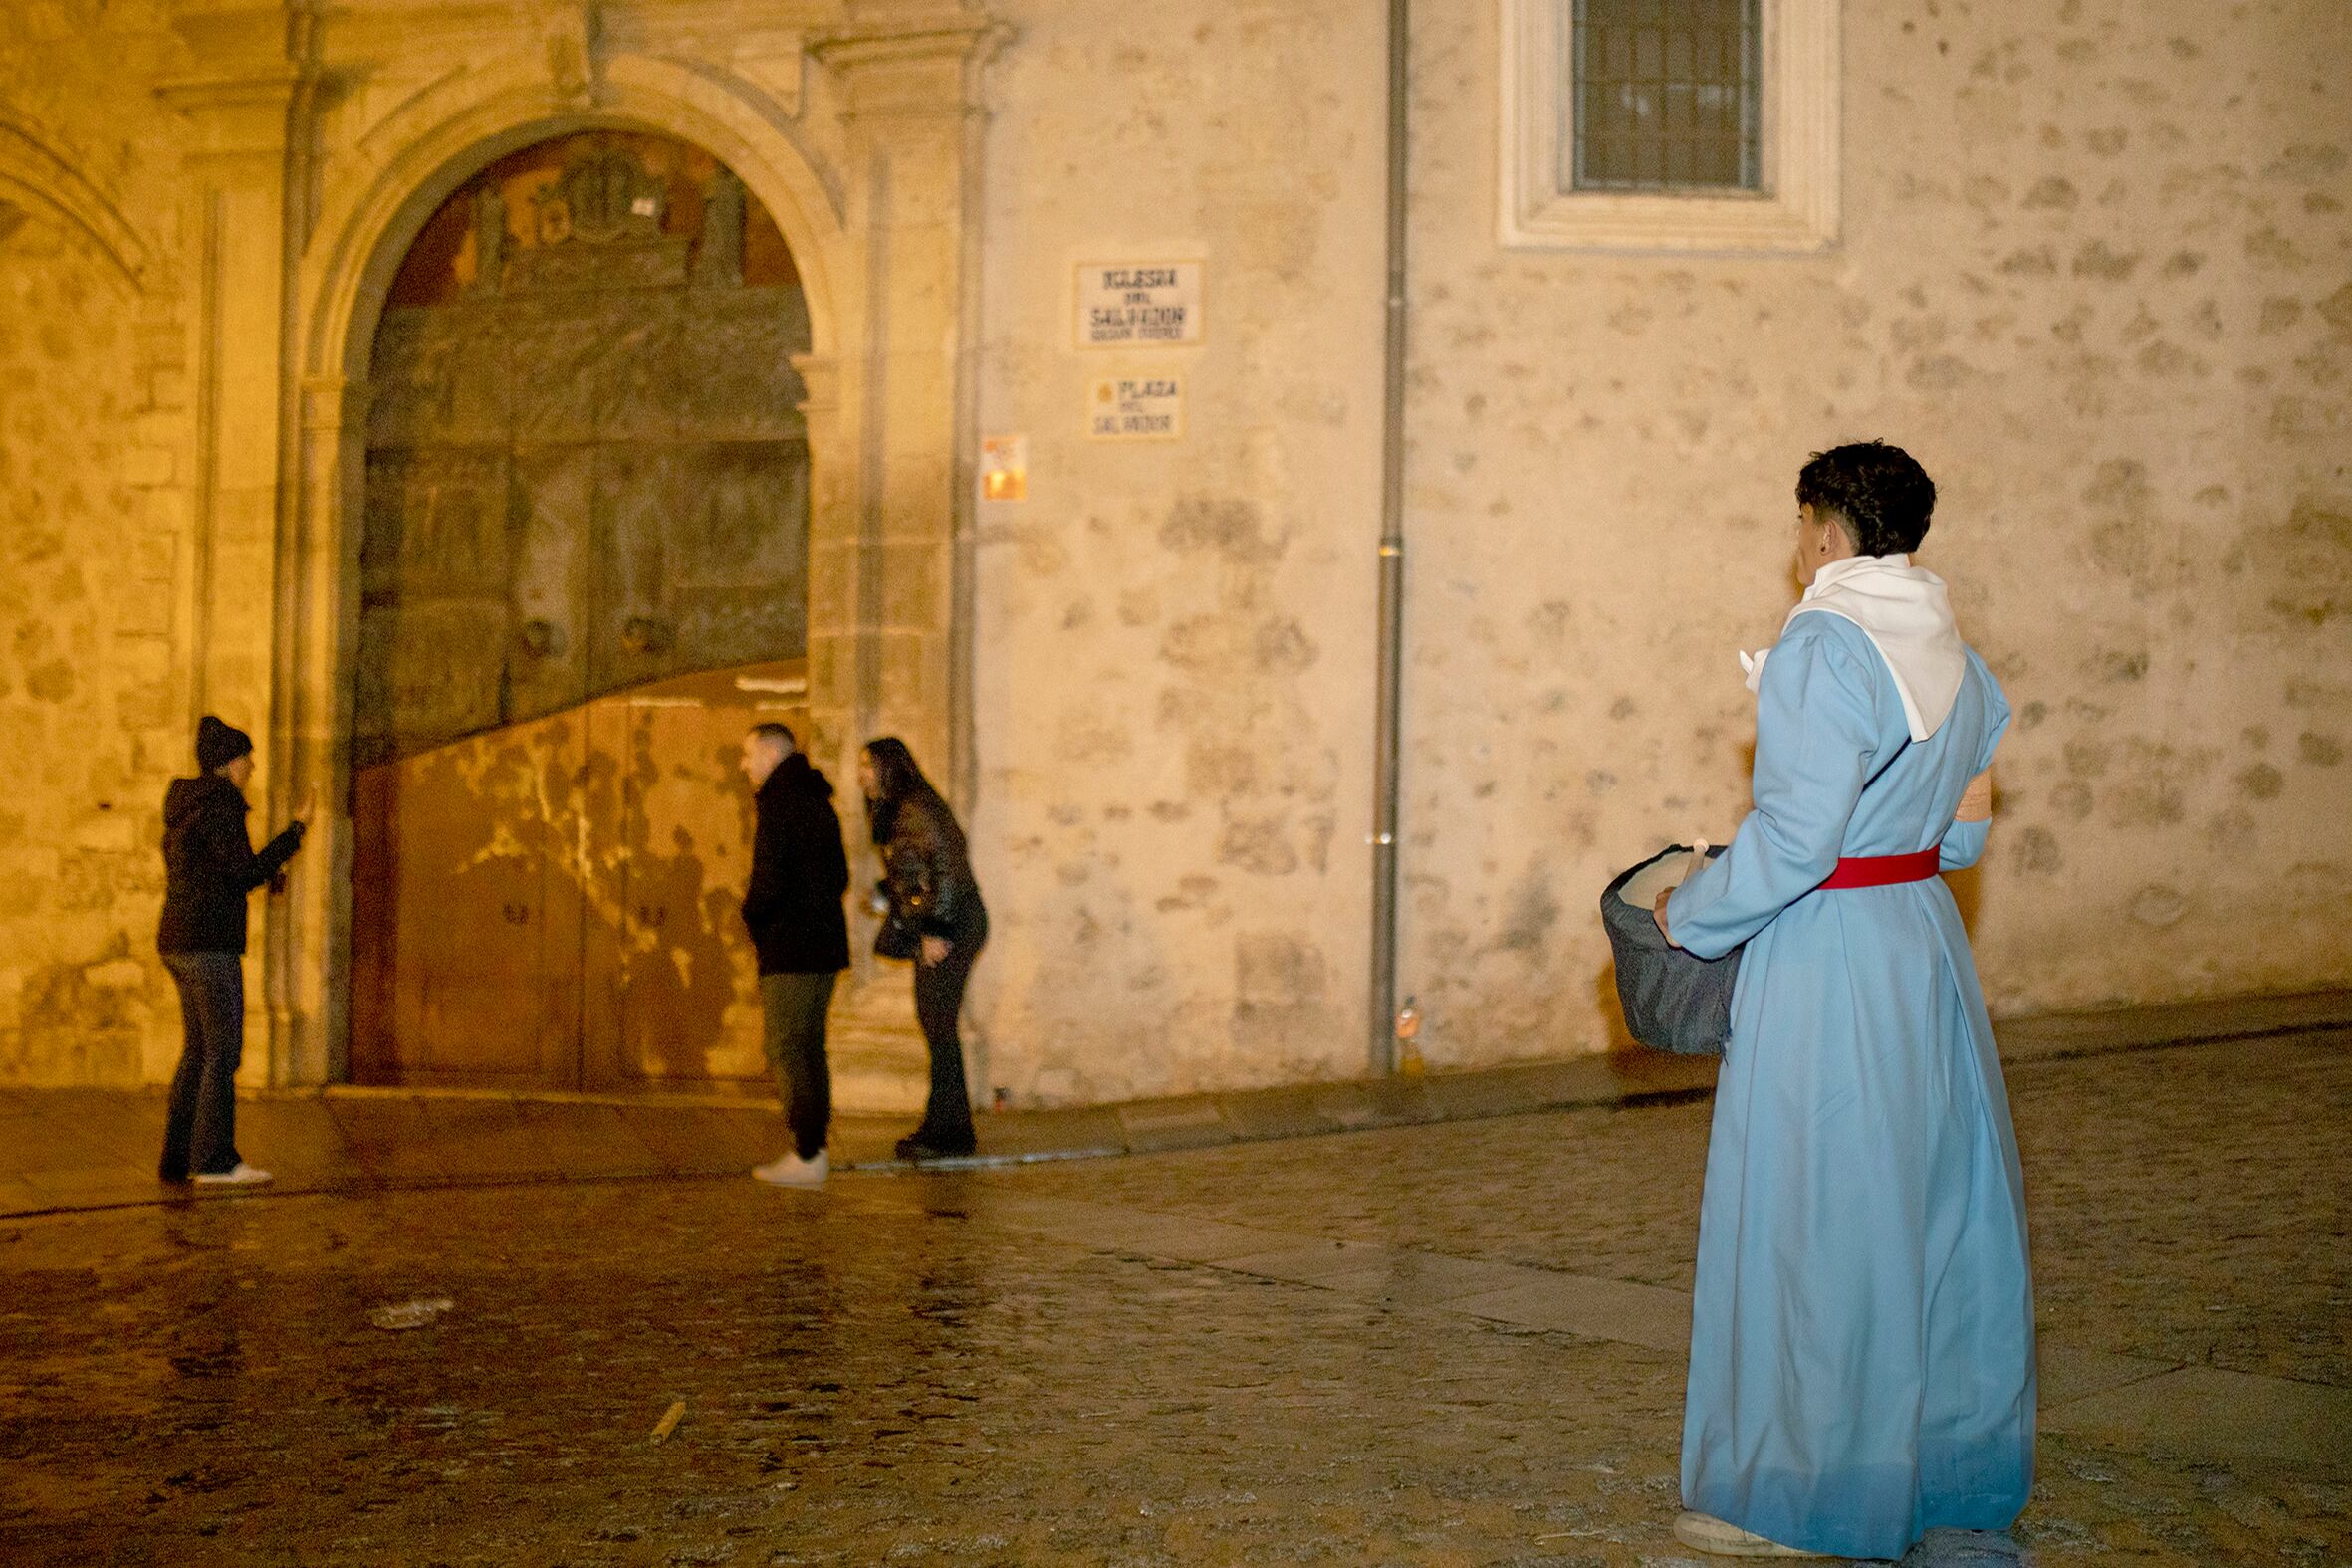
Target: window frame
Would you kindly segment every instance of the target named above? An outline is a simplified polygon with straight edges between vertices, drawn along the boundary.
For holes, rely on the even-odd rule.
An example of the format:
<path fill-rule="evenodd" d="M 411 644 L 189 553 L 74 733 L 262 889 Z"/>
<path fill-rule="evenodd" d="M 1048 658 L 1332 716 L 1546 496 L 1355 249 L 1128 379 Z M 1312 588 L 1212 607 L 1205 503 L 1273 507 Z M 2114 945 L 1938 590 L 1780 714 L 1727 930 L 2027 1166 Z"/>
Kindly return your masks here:
<path fill-rule="evenodd" d="M 1502 0 L 1500 241 L 1506 248 L 1616 252 L 1808 254 L 1826 250 L 1837 241 L 1840 185 L 1840 0 L 1761 0 L 1761 191 L 1744 192 L 1715 187 L 1685 193 L 1561 188 L 1561 171 L 1572 166 L 1569 43 L 1572 0 Z"/>

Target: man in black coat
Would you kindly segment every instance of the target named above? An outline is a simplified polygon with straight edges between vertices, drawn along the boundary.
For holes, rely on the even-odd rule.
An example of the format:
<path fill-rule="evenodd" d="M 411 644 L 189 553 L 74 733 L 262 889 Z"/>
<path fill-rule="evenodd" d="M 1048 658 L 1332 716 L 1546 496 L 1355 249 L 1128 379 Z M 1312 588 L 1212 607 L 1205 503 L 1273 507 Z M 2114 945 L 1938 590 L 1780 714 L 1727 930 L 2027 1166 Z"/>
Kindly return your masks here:
<path fill-rule="evenodd" d="M 247 945 L 248 895 L 274 879 L 303 843 L 310 805 L 257 854 L 252 848 L 245 819 L 250 809 L 242 790 L 254 771 L 252 740 L 245 733 L 208 714 L 200 720 L 196 743 L 199 775 L 171 782 L 164 805 L 165 894 L 156 943 L 179 993 L 183 1015 L 184 1049 L 171 1085 L 159 1175 L 166 1182 L 233 1187 L 265 1185 L 272 1175 L 243 1162 L 235 1148 L 234 1078 L 240 1062 L 244 1025 L 242 958 Z"/>
<path fill-rule="evenodd" d="M 796 1148 L 753 1174 L 774 1185 L 817 1187 L 826 1179 L 830 1092 L 825 1040 L 826 1015 L 837 978 L 849 960 L 844 906 L 849 872 L 830 783 L 799 752 L 792 732 L 780 723 L 755 726 L 743 742 L 742 769 L 756 791 L 757 817 L 750 880 L 741 912 L 757 951 L 767 1054 L 777 1077 Z"/>

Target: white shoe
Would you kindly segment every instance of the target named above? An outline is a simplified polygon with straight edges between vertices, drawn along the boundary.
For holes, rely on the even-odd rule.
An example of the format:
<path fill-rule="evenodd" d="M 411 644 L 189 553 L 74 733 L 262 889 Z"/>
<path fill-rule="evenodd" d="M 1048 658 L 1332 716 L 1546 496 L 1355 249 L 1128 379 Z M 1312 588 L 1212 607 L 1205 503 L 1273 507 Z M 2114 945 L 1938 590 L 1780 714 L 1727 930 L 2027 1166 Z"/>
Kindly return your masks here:
<path fill-rule="evenodd" d="M 202 1186 L 229 1187 L 255 1187 L 269 1184 L 275 1180 L 272 1173 L 240 1161 L 231 1171 L 220 1173 L 198 1173 L 193 1176 L 193 1183 Z"/>
<path fill-rule="evenodd" d="M 1695 1549 L 1715 1555 L 1754 1558 L 1817 1558 L 1820 1554 L 1785 1546 L 1723 1520 L 1700 1512 L 1686 1510 L 1679 1514 L 1672 1531 L 1680 1542 Z"/>
<path fill-rule="evenodd" d="M 759 1180 L 770 1185 L 809 1188 L 821 1186 L 825 1182 L 829 1171 L 827 1151 L 822 1149 L 806 1161 L 789 1151 L 771 1164 L 755 1168 L 752 1174 Z"/>

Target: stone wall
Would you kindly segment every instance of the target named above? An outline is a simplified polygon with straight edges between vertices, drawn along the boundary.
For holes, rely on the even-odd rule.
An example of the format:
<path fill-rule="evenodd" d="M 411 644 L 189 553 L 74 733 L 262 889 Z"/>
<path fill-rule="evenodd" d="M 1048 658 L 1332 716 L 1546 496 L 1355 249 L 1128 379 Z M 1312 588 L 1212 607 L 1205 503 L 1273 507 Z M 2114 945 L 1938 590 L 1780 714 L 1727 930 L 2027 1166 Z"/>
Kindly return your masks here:
<path fill-rule="evenodd" d="M 332 553 L 272 560 L 289 488 L 295 540 L 333 520 L 342 314 L 379 222 L 467 156 L 463 140 L 581 124 L 605 109 L 687 135 L 802 202 L 821 328 L 812 412 L 838 433 L 819 454 L 813 665 L 832 698 L 817 730 L 836 768 L 869 722 L 948 750 L 952 691 L 970 694 L 974 843 L 997 927 L 970 1016 L 985 1084 L 1055 1102 L 1346 1074 L 1364 1062 L 1375 560 L 1378 520 L 1384 46 L 1379 8 L 1333 0 L 1170 0 L 1145 23 L 1113 0 L 1003 0 L 1014 35 L 987 73 L 977 186 L 964 183 L 956 59 L 907 53 L 931 14 L 913 0 L 863 0 L 854 13 L 901 42 L 845 41 L 833 6 L 680 6 L 516 0 L 511 12 L 383 0 L 330 14 L 314 135 L 277 148 L 278 103 L 234 96 L 277 43 L 262 0 L 26 0 L 0 8 L 0 715 L 15 784 L 0 806 L 0 1081 L 132 1083 L 169 1070 L 178 1013 L 150 948 L 160 796 L 203 705 L 277 736 L 336 793 L 339 696 Z M 2017 706 L 1993 852 L 1960 887 L 1999 1011 L 2342 984 L 2352 978 L 2343 750 L 2352 731 L 2352 407 L 2351 34 L 2335 4 L 1924 3 L 1845 10 L 1843 227 L 1825 254 L 1741 260 L 1508 250 L 1497 244 L 1497 6 L 1416 8 L 1403 969 L 1441 1065 L 1603 1047 L 1606 952 L 1590 906 L 1606 874 L 1671 836 L 1726 835 L 1743 809 L 1751 713 L 1733 652 L 1767 642 L 1788 602 L 1789 483 L 1810 450 L 1873 434 L 1913 447 L 1944 487 L 1926 552 Z M 1075 266 L 1114 260 L 1206 262 L 1208 337 L 1195 348 L 1082 352 L 1071 343 Z M 250 969 L 283 1078 L 332 1072 L 341 938 L 325 881 Z M 1181 375 L 1189 430 L 1168 443 L 1088 441 L 1085 402 L 1098 375 Z M 972 581 L 952 583 L 947 543 L 970 442 L 1000 431 L 1030 437 L 1029 499 L 977 506 Z M 301 435 L 286 465 L 268 440 L 204 444 L 201 352 L 225 356 L 214 428 Z M 279 166 L 295 167 L 300 256 L 267 290 Z M 948 597 L 969 609 L 969 685 L 940 650 Z M 969 387 L 951 386 L 961 319 L 976 335 Z M 291 312 L 307 335 L 284 362 L 267 328 Z M 302 874 L 348 876 L 348 847 L 329 842 Z"/>
<path fill-rule="evenodd" d="M 1923 562 L 1951 579 L 1964 630 L 1988 656 L 2019 715 L 1999 762 L 1999 818 L 1984 870 L 1960 887 L 1997 1012 L 2339 984 L 2352 974 L 2352 864 L 2340 826 L 2352 706 L 2352 39 L 2341 8 L 2312 2 L 2218 13 L 2194 3 L 2018 4 L 1846 8 L 1843 241 L 1823 256 L 1713 261 L 1500 252 L 1492 242 L 1497 135 L 1493 7 L 1428 8 L 1417 48 L 1407 960 L 1444 1060 L 1588 1048 L 1606 1037 L 1595 998 L 1607 951 L 1588 909 L 1605 874 L 1671 837 L 1726 837 L 1744 809 L 1752 711 L 1734 651 L 1767 644 L 1789 599 L 1793 474 L 1812 449 L 1874 435 L 1911 447 L 1942 487 Z"/>
<path fill-rule="evenodd" d="M 1037 0 L 1003 9 L 1020 33 L 992 71 L 983 257 L 982 428 L 1029 436 L 1029 500 L 983 506 L 979 533 L 976 851 L 997 934 L 974 983 L 990 1077 L 1024 1099 L 1089 1099 L 1345 1074 L 1360 1064 L 1369 886 L 1365 863 L 1381 415 L 1383 36 L 1365 7 L 1331 1 L 1180 4 L 1143 29 L 1128 6 Z M 1205 341 L 1194 348 L 1076 349 L 1074 269 L 1084 262 L 1206 260 Z M 1165 372 L 1184 378 L 1188 435 L 1167 443 L 1088 440 L 1087 393 L 1095 377 Z"/>
<path fill-rule="evenodd" d="M 177 1045 L 177 1011 L 151 939 L 161 893 L 160 797 L 188 751 L 185 642 L 189 375 L 170 269 L 172 151 L 149 86 L 169 58 L 149 7 L 43 1 L 0 9 L 0 736 L 10 782 L 0 801 L 0 1083 L 132 1083 L 168 1074 Z"/>
<path fill-rule="evenodd" d="M 2352 874 L 2340 827 L 2352 707 L 2352 480 L 2345 474 L 2352 312 L 2350 38 L 2339 7 L 2010 3 L 1845 9 L 1843 236 L 1821 256 L 1719 260 L 1511 251 L 1497 245 L 1497 6 L 1416 7 L 1403 990 L 1418 997 L 1437 1063 L 1597 1049 L 1611 1041 L 1606 946 L 1591 907 L 1606 876 L 1672 837 L 1727 837 L 1744 809 L 1753 711 L 1734 652 L 1769 642 L 1788 603 L 1794 471 L 1815 448 L 1875 435 L 1910 446 L 1944 495 L 1927 550 L 2020 716 L 1999 764 L 2001 820 L 1984 869 L 1957 880 L 1999 1012 L 2338 984 L 2352 976 Z M 985 424 L 1032 435 L 1032 500 L 984 520 L 981 860 L 1003 933 L 979 983 L 995 1077 L 1026 1096 L 1078 1098 L 1353 1071 L 1362 1060 L 1378 415 L 1381 32 L 1367 7 L 1199 4 L 1142 32 L 1113 4 L 1033 6 L 995 80 L 988 185 Z M 1124 252 L 1209 258 L 1208 344 L 1133 357 L 1191 375 L 1190 439 L 1155 451 L 1087 444 L 1075 408 L 1096 357 L 1069 350 L 1069 263 Z"/>

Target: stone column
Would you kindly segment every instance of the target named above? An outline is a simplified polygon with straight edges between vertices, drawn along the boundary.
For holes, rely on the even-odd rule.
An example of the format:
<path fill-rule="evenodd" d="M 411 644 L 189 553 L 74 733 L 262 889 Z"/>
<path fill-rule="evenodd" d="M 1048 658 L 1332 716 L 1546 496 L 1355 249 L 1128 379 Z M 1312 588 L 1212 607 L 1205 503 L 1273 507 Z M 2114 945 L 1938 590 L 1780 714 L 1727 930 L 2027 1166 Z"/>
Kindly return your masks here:
<path fill-rule="evenodd" d="M 807 644 L 811 735 L 803 739 L 810 754 L 840 783 L 854 775 L 843 773 L 859 740 L 851 733 L 857 720 L 853 711 L 855 631 L 854 572 L 858 521 L 854 464 L 849 458 L 853 433 L 841 407 L 841 376 L 838 363 L 811 355 L 795 355 L 793 362 L 806 390 L 802 406 L 811 456 L 809 589 Z"/>
<path fill-rule="evenodd" d="M 853 279 L 857 334 L 844 336 L 833 424 L 842 472 L 818 474 L 812 545 L 811 696 L 821 733 L 838 715 L 829 761 L 851 781 L 860 744 L 888 733 L 905 740 L 940 785 L 967 811 L 965 726 L 956 711 L 968 698 L 958 650 L 958 545 L 970 522 L 971 442 L 966 372 L 981 68 L 1004 34 L 985 14 L 904 0 L 870 0 L 852 7 L 852 26 L 813 42 L 812 51 L 838 79 L 846 107 L 848 225 L 861 250 Z M 852 1098 L 862 1065 L 920 1063 L 904 970 L 870 958 L 872 926 L 858 899 L 855 970 L 840 1018 L 836 1073 Z M 858 854 L 860 886 L 875 873 L 870 854 Z M 823 458 L 812 409 L 812 446 Z"/>
<path fill-rule="evenodd" d="M 843 403 L 857 443 L 852 713 L 861 731 L 900 734 L 944 781 L 952 778 L 950 678 L 955 533 L 964 506 L 958 466 L 968 463 L 960 383 L 966 337 L 966 262 L 979 65 L 998 39 L 997 30 L 971 13 L 883 16 L 916 7 L 860 6 L 873 29 L 819 43 L 815 52 L 840 77 L 848 106 L 851 225 L 865 249 L 859 286 L 862 342 L 844 354 Z"/>
<path fill-rule="evenodd" d="M 183 213 L 194 293 L 190 362 L 195 369 L 196 471 L 194 475 L 186 721 L 191 734 L 197 715 L 213 711 L 255 734 L 261 755 L 255 788 L 257 828 L 279 824 L 299 802 L 303 762 L 290 743 L 273 656 L 283 588 L 277 569 L 287 396 L 285 377 L 289 122 L 304 77 L 288 57 L 294 19 L 285 6 L 253 0 L 175 0 L 172 17 L 196 64 L 196 74 L 158 90 L 191 123 L 184 162 Z M 288 1001 L 287 903 L 273 898 L 260 924 L 260 983 L 249 1006 L 245 1081 L 283 1083 L 317 1077 L 324 1063 L 304 1063 Z M 298 861 L 292 883 L 304 889 L 327 872 L 309 855 Z"/>
<path fill-rule="evenodd" d="M 358 519 L 364 510 L 364 439 L 369 387 L 335 374 L 307 377 L 301 385 L 286 527 L 299 533 L 281 559 L 296 564 L 280 585 L 275 657 L 281 691 L 277 707 L 290 798 L 296 801 L 316 783 L 319 806 L 295 877 L 270 926 L 271 1001 L 276 1026 L 278 1082 L 321 1083 L 345 1079 L 349 1033 L 353 834 L 349 808 L 351 781 L 343 738 L 350 733 L 351 672 L 359 598 L 358 559 L 361 530 L 355 523 L 338 534 L 331 519 Z"/>

